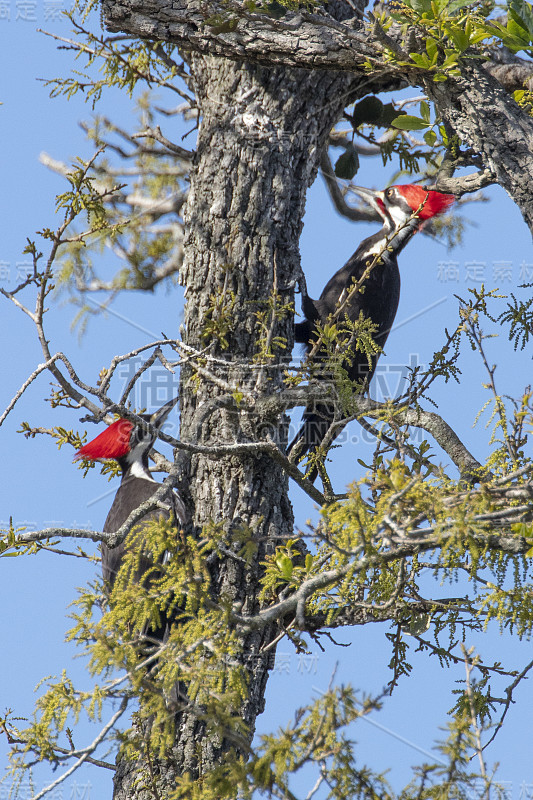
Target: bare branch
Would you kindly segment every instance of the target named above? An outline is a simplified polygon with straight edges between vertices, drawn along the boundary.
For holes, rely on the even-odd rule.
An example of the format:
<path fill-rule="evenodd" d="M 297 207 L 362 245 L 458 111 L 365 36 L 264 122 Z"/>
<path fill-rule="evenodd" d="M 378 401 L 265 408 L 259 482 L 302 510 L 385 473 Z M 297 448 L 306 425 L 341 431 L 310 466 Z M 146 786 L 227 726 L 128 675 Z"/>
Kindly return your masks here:
<path fill-rule="evenodd" d="M 56 354 L 46 362 L 40 364 L 21 386 L 0 417 L 0 426 L 1 426 L 20 398 L 31 384 L 38 376 L 42 372 L 47 369 L 59 358 L 61 354 Z"/>
<path fill-rule="evenodd" d="M 177 155 L 182 159 L 188 161 L 192 161 L 193 153 L 167 139 L 162 133 L 159 126 L 154 127 L 156 128 L 148 128 L 145 130 L 131 135 L 131 139 L 134 140 L 138 138 L 150 138 L 154 139 L 165 146 L 170 152 Z"/>
<path fill-rule="evenodd" d="M 486 771 L 486 767 L 483 755 L 483 748 L 481 742 L 481 731 L 475 706 L 475 701 L 471 679 L 471 674 L 476 664 L 476 660 L 471 661 L 471 657 L 473 649 L 467 650 L 463 643 L 461 646 L 464 659 L 466 678 L 466 693 L 469 705 L 470 715 L 471 729 L 474 735 L 475 749 L 478 759 L 480 767 L 480 773 L 485 785 L 484 788 L 483 800 L 489 800 L 490 794 L 490 781 Z"/>
<path fill-rule="evenodd" d="M 438 444 L 448 455 L 464 477 L 476 475 L 478 480 L 483 474 L 483 468 L 480 462 L 472 455 L 453 430 L 444 419 L 434 412 L 404 407 L 393 407 L 358 395 L 352 399 L 357 411 L 352 415 L 337 422 L 338 426 L 343 425 L 362 416 L 368 416 L 385 421 L 389 418 L 398 424 L 403 424 L 423 429 L 432 435 Z M 274 409 L 284 410 L 301 405 L 305 406 L 313 402 L 320 402 L 330 398 L 334 403 L 336 395 L 334 386 L 313 383 L 305 387 L 288 389 L 276 395 L 258 399 L 256 407 L 263 414 L 273 413 Z"/>
<path fill-rule="evenodd" d="M 321 158 L 321 172 L 332 201 L 337 212 L 343 216 L 353 221 L 376 221 L 380 219 L 377 213 L 363 208 L 354 208 L 347 203 L 335 176 L 333 167 L 326 148 L 324 148 Z"/>
<path fill-rule="evenodd" d="M 504 690 L 507 697 L 504 708 L 504 710 L 496 726 L 492 735 L 482 748 L 483 749 L 487 748 L 495 738 L 502 727 L 506 716 L 513 702 L 513 692 L 519 684 L 533 668 L 533 661 L 532 659 L 516 677 L 514 681 Z"/>
<path fill-rule="evenodd" d="M 98 735 L 94 740 L 83 752 L 76 762 L 58 778 L 31 798 L 31 800 L 39 800 L 51 791 L 52 791 L 86 762 L 91 753 L 95 751 L 98 746 L 105 738 L 121 716 L 126 710 L 128 702 L 127 698 L 124 697 L 119 708 L 102 729 Z"/>
<path fill-rule="evenodd" d="M 451 193 L 460 196 L 464 194 L 478 191 L 490 185 L 497 183 L 496 175 L 489 169 L 485 169 L 481 171 L 455 178 L 446 176 L 440 172 L 436 182 L 435 187 L 438 191 Z"/>

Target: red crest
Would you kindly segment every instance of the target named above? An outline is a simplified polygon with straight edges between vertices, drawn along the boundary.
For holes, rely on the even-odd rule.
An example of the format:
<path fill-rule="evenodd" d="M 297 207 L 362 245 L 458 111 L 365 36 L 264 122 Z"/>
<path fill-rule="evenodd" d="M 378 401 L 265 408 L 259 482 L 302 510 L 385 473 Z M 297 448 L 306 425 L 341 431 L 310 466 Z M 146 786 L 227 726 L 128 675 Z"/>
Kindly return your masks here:
<path fill-rule="evenodd" d="M 89 442 L 76 453 L 74 460 L 85 458 L 94 460 L 113 459 L 117 459 L 126 455 L 130 450 L 130 438 L 134 425 L 130 422 L 122 418 L 117 420 L 93 440 Z"/>
<path fill-rule="evenodd" d="M 423 203 L 423 206 L 418 214 L 418 218 L 423 221 L 431 218 L 446 211 L 456 199 L 454 195 L 450 194 L 446 194 L 433 190 L 429 190 L 417 185 L 411 184 L 406 185 L 396 185 L 396 187 L 415 213 Z"/>

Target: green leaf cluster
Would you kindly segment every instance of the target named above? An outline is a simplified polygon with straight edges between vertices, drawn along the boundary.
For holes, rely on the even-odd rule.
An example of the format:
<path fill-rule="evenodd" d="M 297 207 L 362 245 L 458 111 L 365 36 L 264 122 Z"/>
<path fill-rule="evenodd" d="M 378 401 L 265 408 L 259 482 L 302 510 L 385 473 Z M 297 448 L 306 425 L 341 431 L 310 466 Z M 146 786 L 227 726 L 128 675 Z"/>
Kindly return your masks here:
<path fill-rule="evenodd" d="M 258 351 L 254 357 L 254 362 L 268 364 L 287 349 L 287 337 L 275 333 L 280 324 L 287 323 L 294 313 L 294 305 L 293 301 L 285 302 L 281 294 L 274 290 L 266 301 L 260 301 L 262 308 L 256 312 L 256 317 L 259 327 L 259 334 L 257 338 L 257 347 Z"/>
<path fill-rule="evenodd" d="M 399 67 L 420 70 L 430 74 L 433 81 L 444 81 L 450 76 L 458 77 L 461 73 L 461 65 L 464 58 L 486 58 L 488 54 L 482 50 L 488 45 L 502 44 L 515 52 L 530 49 L 533 33 L 533 13 L 531 4 L 523 0 L 512 0 L 508 4 L 508 17 L 505 24 L 489 16 L 495 7 L 493 2 L 471 2 L 467 0 L 406 0 L 400 4 L 396 4 L 389 18 L 384 14 L 378 22 L 386 31 L 393 20 L 402 24 L 404 31 L 404 45 L 407 49 L 409 61 L 399 50 L 388 47 L 388 58 Z M 410 45 L 410 33 L 414 29 L 420 33 L 420 47 L 414 51 Z"/>
<path fill-rule="evenodd" d="M 201 334 L 202 342 L 206 345 L 212 342 L 216 342 L 221 350 L 226 350 L 229 346 L 229 338 L 234 329 L 234 313 L 237 301 L 235 292 L 227 290 L 226 286 L 215 290 L 210 296 L 210 305 L 206 310 L 204 316 L 204 326 Z"/>

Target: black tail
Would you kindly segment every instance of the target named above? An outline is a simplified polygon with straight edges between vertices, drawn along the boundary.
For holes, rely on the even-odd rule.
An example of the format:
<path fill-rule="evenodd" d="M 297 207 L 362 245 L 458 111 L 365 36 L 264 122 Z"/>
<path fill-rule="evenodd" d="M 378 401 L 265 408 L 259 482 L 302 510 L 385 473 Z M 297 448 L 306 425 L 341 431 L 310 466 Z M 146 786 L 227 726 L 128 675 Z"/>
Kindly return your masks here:
<path fill-rule="evenodd" d="M 326 437 L 335 418 L 335 412 L 333 404 L 316 404 L 311 408 L 306 408 L 302 418 L 302 425 L 299 431 L 288 447 L 287 455 L 293 454 L 292 460 L 296 463 L 300 463 L 308 453 L 313 453 L 319 449 Z M 314 483 L 318 474 L 317 468 L 313 465 L 306 474 L 307 479 Z M 335 434 L 340 433 L 340 429 Z"/>

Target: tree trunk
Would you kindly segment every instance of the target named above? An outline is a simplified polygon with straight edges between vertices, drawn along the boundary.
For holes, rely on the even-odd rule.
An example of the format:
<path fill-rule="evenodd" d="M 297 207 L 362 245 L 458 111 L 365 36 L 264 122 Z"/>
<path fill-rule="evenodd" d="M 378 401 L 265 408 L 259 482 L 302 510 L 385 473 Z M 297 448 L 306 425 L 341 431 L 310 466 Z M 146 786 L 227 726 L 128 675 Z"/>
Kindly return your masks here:
<path fill-rule="evenodd" d="M 178 0 L 170 6 L 157 0 L 103 0 L 102 7 L 106 25 L 113 31 L 125 31 L 131 35 L 171 41 L 183 47 L 262 64 L 295 66 L 355 72 L 363 69 L 364 60 L 371 59 L 374 71 L 367 75 L 367 93 L 394 88 L 399 81 L 422 86 L 461 139 L 482 156 L 486 166 L 492 168 L 499 182 L 518 205 L 533 234 L 533 201 L 530 188 L 533 178 L 533 168 L 530 156 L 533 145 L 533 119 L 517 105 L 507 91 L 474 59 L 462 58 L 460 77 L 449 77 L 445 82 L 433 82 L 433 75 L 418 69 L 410 73 L 404 66 L 396 68 L 383 58 L 383 49 L 372 27 L 357 29 L 353 19 L 341 25 L 324 15 L 306 13 L 289 14 L 277 23 L 262 14 L 234 18 L 235 30 L 222 34 L 206 21 L 214 8 L 202 2 Z M 403 28 L 397 26 L 389 32 L 391 40 L 398 37 L 398 44 L 403 45 Z"/>
<path fill-rule="evenodd" d="M 441 83 L 427 80 L 424 87 L 430 99 L 434 101 L 442 116 L 457 133 L 461 141 L 468 143 L 473 151 L 480 154 L 485 166 L 491 169 L 500 185 L 504 188 L 520 208 L 526 223 L 533 234 L 533 196 L 531 190 L 531 183 L 533 179 L 533 163 L 531 156 L 533 149 L 533 121 L 501 86 L 480 64 L 471 61 L 462 66 L 462 76 Z"/>
<path fill-rule="evenodd" d="M 203 445 L 245 443 L 268 437 L 283 448 L 287 442 L 286 418 L 260 419 L 249 405 L 238 408 L 231 394 L 237 388 L 249 396 L 277 391 L 282 384 L 284 363 L 293 343 L 293 313 L 282 314 L 265 333 L 257 314 L 266 310 L 268 323 L 272 319 L 267 304 L 278 292 L 278 304 L 292 301 L 300 266 L 298 246 L 307 189 L 316 176 L 321 147 L 350 95 L 356 95 L 359 79 L 346 74 L 263 68 L 199 54 L 190 59 L 201 117 L 196 158 L 186 212 L 186 232 L 182 278 L 186 288 L 184 343 L 198 352 L 211 345 L 205 368 L 214 377 L 193 372 L 192 366 L 181 369 L 181 439 Z M 266 455 L 237 452 L 223 457 L 196 455 L 182 463 L 182 489 L 192 514 L 194 530 L 199 536 L 211 522 L 223 525 L 226 549 L 236 552 L 241 548 L 235 536 L 245 529 L 258 541 L 256 555 L 250 564 L 233 557 L 219 558 L 211 565 L 213 598 L 228 600 L 248 614 L 259 610 L 261 563 L 281 538 L 293 534 L 293 513 L 288 497 L 288 479 L 279 466 Z M 175 746 L 169 760 L 148 763 L 119 760 L 115 781 L 115 798 L 139 800 L 155 796 L 149 784 L 157 787 L 158 796 L 164 798 L 178 776 L 188 772 L 193 779 L 220 763 L 231 742 L 209 733 L 195 715 L 182 712 L 177 721 Z M 268 629 L 248 635 L 240 656 L 249 678 L 249 696 L 240 710 L 251 742 L 257 715 L 263 710 L 265 688 L 276 650 L 260 652 L 277 631 Z M 261 337 L 265 347 L 279 335 L 287 340 L 287 349 L 272 347 L 273 356 L 264 370 L 252 361 L 260 349 Z M 213 312 L 215 296 L 221 302 Z"/>

